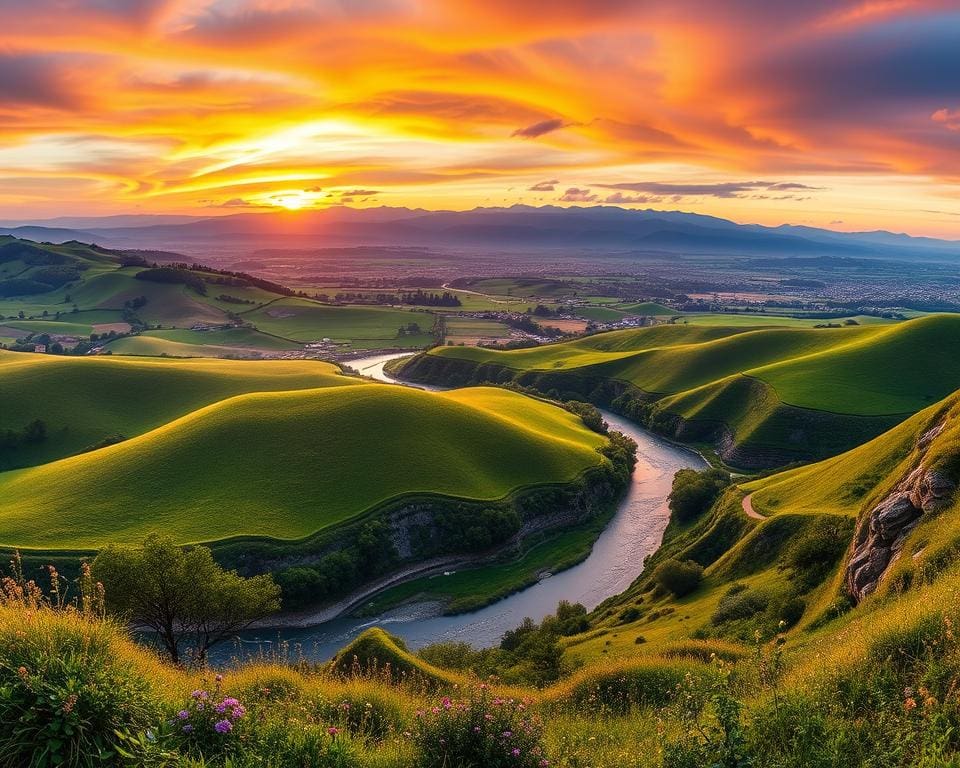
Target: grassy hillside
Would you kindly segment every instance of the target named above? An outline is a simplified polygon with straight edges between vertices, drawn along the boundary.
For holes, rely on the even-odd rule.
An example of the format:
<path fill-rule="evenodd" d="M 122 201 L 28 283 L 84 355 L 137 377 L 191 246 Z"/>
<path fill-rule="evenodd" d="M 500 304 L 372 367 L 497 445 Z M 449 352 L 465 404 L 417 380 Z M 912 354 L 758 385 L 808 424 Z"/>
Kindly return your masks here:
<path fill-rule="evenodd" d="M 212 403 L 246 392 L 294 390 L 347 385 L 357 380 L 342 376 L 336 366 L 315 361 L 140 360 L 103 357 L 74 358 L 0 351 L 0 384 L 4 406 L 0 411 L 0 430 L 19 430 L 36 418 L 46 423 L 47 438 L 35 445 L 25 446 L 0 457 L 7 466 L 43 463 L 85 450 L 112 436 L 135 437 Z"/>
<path fill-rule="evenodd" d="M 429 342 L 429 334 L 434 317 L 428 313 L 418 313 L 397 309 L 378 307 L 357 307 L 324 305 L 317 302 L 303 299 L 290 298 L 273 302 L 266 306 L 243 314 L 244 320 L 269 333 L 299 342 L 318 341 L 325 337 L 336 341 L 349 340 L 374 340 L 383 342 L 383 346 L 389 346 L 388 342 L 396 342 L 400 346 L 422 346 Z M 398 328 L 415 322 L 421 327 L 421 332 L 398 338 Z"/>
<path fill-rule="evenodd" d="M 861 446 L 830 459 L 732 487 L 710 511 L 686 525 L 673 520 L 661 548 L 636 584 L 597 611 L 595 625 L 601 632 L 570 648 L 575 657 L 589 659 L 606 652 L 633 655 L 630 645 L 638 632 L 650 644 L 686 638 L 720 637 L 748 642 L 754 631 L 770 634 L 783 616 L 795 628 L 796 641 L 810 645 L 841 625 L 852 604 L 860 603 L 847 618 L 866 612 L 883 613 L 897 600 L 913 601 L 912 591 L 939 579 L 955 563 L 960 541 L 960 394 L 954 394 Z M 670 559 L 695 561 L 706 569 L 702 584 L 690 594 L 676 598 L 656 586 L 656 566 Z M 874 597 L 851 594 L 849 582 L 859 552 L 877 565 Z M 749 518 L 743 509 L 744 498 L 761 519 Z M 878 518 L 887 531 L 886 538 L 876 536 Z M 897 501 L 897 515 L 890 518 L 891 501 Z"/>
<path fill-rule="evenodd" d="M 140 436 L 91 453 L 0 475 L 0 528 L 4 544 L 37 548 L 96 548 L 110 541 L 137 541 L 150 531 L 161 530 L 182 542 L 207 541 L 249 534 L 296 540 L 349 519 L 389 499 L 409 494 L 430 493 L 473 499 L 498 499 L 521 486 L 568 481 L 602 460 L 596 449 L 604 439 L 584 427 L 578 418 L 555 407 L 501 390 L 473 389 L 438 395 L 394 386 L 370 385 L 242 395 L 202 408 Z"/>
<path fill-rule="evenodd" d="M 714 445 L 729 464 L 746 467 L 765 467 L 821 458 L 843 451 L 877 435 L 960 386 L 960 315 L 934 315 L 898 324 L 816 329 L 665 325 L 599 334 L 575 341 L 513 351 L 441 347 L 408 361 L 399 374 L 415 380 L 461 384 L 512 381 L 544 391 L 603 404 L 672 436 L 698 445 Z"/>

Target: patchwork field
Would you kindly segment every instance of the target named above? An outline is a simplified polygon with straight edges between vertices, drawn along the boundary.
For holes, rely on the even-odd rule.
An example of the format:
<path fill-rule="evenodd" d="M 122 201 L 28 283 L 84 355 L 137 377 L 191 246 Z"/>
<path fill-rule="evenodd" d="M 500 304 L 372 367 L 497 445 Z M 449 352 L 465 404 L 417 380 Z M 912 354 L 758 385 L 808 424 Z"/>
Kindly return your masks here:
<path fill-rule="evenodd" d="M 91 334 L 126 333 L 133 327 L 145 336 L 106 340 L 110 351 L 119 354 L 213 357 L 243 354 L 252 356 L 302 349 L 303 344 L 329 338 L 345 349 L 422 348 L 431 345 L 434 315 L 412 307 L 396 308 L 323 304 L 309 299 L 288 297 L 288 289 L 253 278 L 201 269 L 169 268 L 157 271 L 123 254 L 78 244 L 50 246 L 0 236 L 0 343 L 10 345 L 45 334 L 88 342 Z M 195 326 L 218 330 L 204 337 L 192 332 Z"/>

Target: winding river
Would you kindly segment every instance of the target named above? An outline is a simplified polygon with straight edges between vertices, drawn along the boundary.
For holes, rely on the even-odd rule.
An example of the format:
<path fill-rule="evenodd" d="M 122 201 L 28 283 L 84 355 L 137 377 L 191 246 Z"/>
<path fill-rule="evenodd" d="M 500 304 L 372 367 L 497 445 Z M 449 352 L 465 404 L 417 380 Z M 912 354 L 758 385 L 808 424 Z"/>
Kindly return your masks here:
<path fill-rule="evenodd" d="M 642 571 L 644 558 L 658 547 L 669 518 L 666 500 L 674 474 L 681 468 L 705 468 L 707 463 L 697 454 L 668 442 L 622 418 L 604 410 L 603 415 L 612 428 L 632 437 L 638 443 L 637 464 L 629 489 L 616 514 L 596 542 L 590 555 L 581 563 L 480 610 L 456 616 L 438 616 L 436 604 L 403 606 L 375 618 L 338 618 L 310 627 L 250 631 L 243 634 L 232 648 L 225 643 L 218 652 L 220 662 L 231 656 L 244 656 L 284 646 L 286 652 L 313 660 L 326 660 L 366 628 L 378 625 L 403 638 L 411 649 L 439 641 L 466 641 L 477 647 L 496 645 L 504 632 L 518 625 L 527 616 L 537 620 L 554 611 L 560 599 L 579 602 L 591 609 L 609 597 L 624 591 Z M 385 362 L 410 353 L 371 356 L 344 363 L 365 376 L 387 382 L 394 381 L 383 370 Z"/>

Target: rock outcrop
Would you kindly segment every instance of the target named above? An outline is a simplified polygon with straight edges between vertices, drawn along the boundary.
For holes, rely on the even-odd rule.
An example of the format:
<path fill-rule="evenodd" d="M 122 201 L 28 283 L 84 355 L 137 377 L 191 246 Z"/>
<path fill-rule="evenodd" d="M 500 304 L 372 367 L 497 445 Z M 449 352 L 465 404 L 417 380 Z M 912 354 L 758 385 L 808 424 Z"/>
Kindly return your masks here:
<path fill-rule="evenodd" d="M 948 505 L 956 490 L 956 483 L 944 473 L 924 466 L 925 452 L 943 429 L 946 422 L 942 421 L 921 436 L 916 445 L 920 453 L 919 464 L 900 481 L 888 495 L 860 519 L 854 537 L 851 554 L 846 571 L 846 586 L 851 597 L 858 602 L 876 590 L 886 573 L 899 556 L 907 538 L 925 514 L 935 513 Z"/>

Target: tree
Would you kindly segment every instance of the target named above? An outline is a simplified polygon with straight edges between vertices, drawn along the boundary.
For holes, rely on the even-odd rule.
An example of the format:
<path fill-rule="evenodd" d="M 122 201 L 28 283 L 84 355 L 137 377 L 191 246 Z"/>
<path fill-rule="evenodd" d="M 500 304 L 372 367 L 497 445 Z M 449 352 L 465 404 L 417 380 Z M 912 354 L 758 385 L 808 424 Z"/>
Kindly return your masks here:
<path fill-rule="evenodd" d="M 679 523 L 688 523 L 710 508 L 720 494 L 731 483 L 729 474 L 721 470 L 711 468 L 700 472 L 690 469 L 683 469 L 677 472 L 674 478 L 671 492 L 668 498 L 670 511 Z"/>
<path fill-rule="evenodd" d="M 198 546 L 187 549 L 179 548 L 170 538 L 152 534 L 139 546 L 111 545 L 100 552 L 93 563 L 93 576 L 104 585 L 107 609 L 133 625 L 154 630 L 173 663 L 180 663 L 184 644 L 195 649 L 197 661 L 202 664 L 210 647 L 280 608 L 279 589 L 269 575 L 244 578 L 232 571 L 226 571 L 215 562 L 209 548 Z"/>

